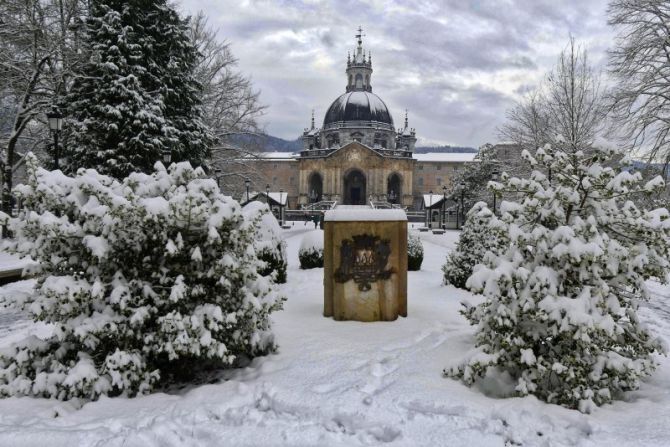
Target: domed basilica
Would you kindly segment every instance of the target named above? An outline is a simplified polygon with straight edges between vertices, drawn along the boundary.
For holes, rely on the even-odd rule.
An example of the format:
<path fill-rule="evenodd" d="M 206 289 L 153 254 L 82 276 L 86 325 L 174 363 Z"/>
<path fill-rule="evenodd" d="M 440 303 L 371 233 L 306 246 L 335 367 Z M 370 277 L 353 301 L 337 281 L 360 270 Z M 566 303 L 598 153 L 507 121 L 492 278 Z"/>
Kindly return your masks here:
<path fill-rule="evenodd" d="M 403 129 L 396 130 L 392 116 L 383 100 L 372 91 L 372 59 L 370 53 L 366 54 L 362 45 L 362 34 L 359 28 L 355 53 L 347 57 L 346 76 L 347 82 L 345 92 L 333 101 L 328 108 L 321 128 L 316 128 L 312 116 L 312 126 L 303 133 L 303 149 L 299 158 L 299 182 L 301 193 L 298 203 L 303 204 L 324 199 L 346 204 L 364 204 L 370 201 L 385 201 L 399 203 L 406 206 L 413 205 L 412 178 L 415 161 L 412 157 L 416 140 L 415 131 L 409 128 L 406 114 Z"/>
<path fill-rule="evenodd" d="M 278 198 L 282 207 L 290 209 L 303 208 L 319 202 L 326 202 L 350 205 L 360 205 L 372 202 L 380 206 L 391 204 L 411 209 L 436 206 L 445 195 L 458 169 L 474 159 L 475 153 L 415 153 L 416 133 L 409 127 L 406 111 L 403 126 L 397 130 L 391 113 L 382 99 L 373 92 L 372 83 L 373 68 L 371 54 L 364 51 L 360 27 L 354 54 L 347 57 L 345 92 L 338 96 L 327 109 L 321 128 L 316 127 L 313 112 L 310 126 L 302 134 L 302 150 L 298 153 L 276 152 L 264 153 L 252 162 L 260 178 L 251 180 L 255 191 L 270 191 L 269 196 Z"/>

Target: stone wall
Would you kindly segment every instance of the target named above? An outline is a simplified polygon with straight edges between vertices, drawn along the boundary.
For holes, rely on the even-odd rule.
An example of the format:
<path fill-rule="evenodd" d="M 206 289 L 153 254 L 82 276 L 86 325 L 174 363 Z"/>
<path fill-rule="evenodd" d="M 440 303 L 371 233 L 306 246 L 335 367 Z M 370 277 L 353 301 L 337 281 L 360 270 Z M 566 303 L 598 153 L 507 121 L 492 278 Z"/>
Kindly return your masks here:
<path fill-rule="evenodd" d="M 295 209 L 298 203 L 299 189 L 299 177 L 298 162 L 294 159 L 267 159 L 269 160 L 256 161 L 252 162 L 256 175 L 251 176 L 252 184 L 250 189 L 253 191 L 262 192 L 266 191 L 266 185 L 269 184 L 271 192 L 277 192 L 281 190 L 288 193 L 288 209 Z"/>

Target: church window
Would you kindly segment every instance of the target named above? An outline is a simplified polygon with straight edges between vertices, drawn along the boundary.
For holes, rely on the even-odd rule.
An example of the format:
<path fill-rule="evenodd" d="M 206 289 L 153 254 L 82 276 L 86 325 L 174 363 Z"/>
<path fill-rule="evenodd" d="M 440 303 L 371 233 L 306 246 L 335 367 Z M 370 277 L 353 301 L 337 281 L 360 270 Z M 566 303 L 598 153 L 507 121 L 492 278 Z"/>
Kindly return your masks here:
<path fill-rule="evenodd" d="M 277 177 L 276 176 L 272 178 L 274 179 L 272 180 L 273 184 L 276 184 L 277 180 Z"/>
<path fill-rule="evenodd" d="M 442 179 L 439 177 L 436 178 L 436 183 L 438 186 L 442 185 Z"/>
<path fill-rule="evenodd" d="M 362 88 L 363 86 L 363 76 L 360 74 L 356 74 L 355 79 L 355 87 L 358 88 Z"/>
<path fill-rule="evenodd" d="M 436 170 L 441 170 L 441 165 L 437 164 L 436 166 Z"/>
<path fill-rule="evenodd" d="M 424 177 L 419 177 L 418 182 L 419 186 L 423 186 L 424 183 L 423 178 Z"/>

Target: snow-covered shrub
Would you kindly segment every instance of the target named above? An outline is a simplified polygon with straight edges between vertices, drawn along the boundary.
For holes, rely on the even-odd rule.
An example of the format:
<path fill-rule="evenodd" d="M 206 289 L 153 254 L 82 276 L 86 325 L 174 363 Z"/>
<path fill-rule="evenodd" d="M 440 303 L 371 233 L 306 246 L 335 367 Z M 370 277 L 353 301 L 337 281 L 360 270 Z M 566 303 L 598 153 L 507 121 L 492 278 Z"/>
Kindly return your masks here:
<path fill-rule="evenodd" d="M 416 271 L 420 270 L 423 260 L 424 252 L 422 243 L 418 235 L 410 232 L 408 232 L 408 244 L 407 248 L 408 258 L 408 271 Z"/>
<path fill-rule="evenodd" d="M 254 239 L 254 246 L 257 256 L 263 263 L 259 270 L 259 274 L 263 276 L 271 276 L 272 280 L 277 283 L 286 283 L 287 277 L 287 268 L 286 243 L 281 237 L 281 228 L 275 217 L 270 211 L 268 205 L 258 201 L 253 201 L 244 206 L 243 211 L 246 218 L 252 220 L 256 220 L 259 222 Z"/>
<path fill-rule="evenodd" d="M 323 230 L 313 230 L 306 234 L 302 239 L 298 254 L 301 267 L 303 269 L 322 268 L 324 263 L 323 257 L 324 241 L 324 234 Z"/>
<path fill-rule="evenodd" d="M 235 366 L 238 361 L 274 350 L 269 314 L 281 308 L 282 299 L 273 291 L 271 281 L 256 274 L 260 264 L 252 248 L 257 222 L 245 219 L 238 203 L 220 193 L 215 181 L 206 177 L 200 168 L 194 169 L 187 163 L 174 164 L 167 170 L 159 162 L 153 175 L 134 173 L 121 182 L 89 170 L 80 170 L 74 178 L 38 168 L 35 157 L 28 157 L 28 184 L 15 188 L 25 205 L 20 215 L 9 223 L 17 241 L 10 244 L 11 250 L 39 261 L 40 272 L 29 309 L 36 319 L 53 324 L 54 336 L 47 340 L 27 339 L 0 352 L 0 396 L 32 395 L 66 399 L 76 397 L 95 398 L 101 394 L 130 396 L 149 391 L 172 380 L 186 380 L 206 368 Z"/>
<path fill-rule="evenodd" d="M 639 210 L 629 198 L 635 194 L 653 193 L 664 184 L 660 177 L 643 184 L 640 175 L 623 169 L 606 167 L 614 155 L 613 151 L 596 149 L 587 155 L 580 151 L 571 152 L 557 148 L 552 155 L 546 148 L 538 150 L 534 158 L 525 150 L 524 157 L 536 168 L 530 179 L 509 178 L 503 174 L 503 183 L 490 182 L 490 187 L 497 191 L 508 190 L 522 195 L 518 202 L 502 202 L 500 219 L 492 218 L 491 228 L 503 227 L 510 236 L 510 249 L 500 256 L 486 256 L 483 265 L 477 265 L 467 283 L 469 288 L 484 295 L 486 300 L 464 312 L 476 326 L 476 349 L 461 364 L 444 371 L 447 375 L 459 377 L 469 384 L 490 371 L 507 372 L 515 381 L 518 395 L 533 394 L 546 401 L 585 411 L 611 400 L 621 392 L 637 388 L 641 378 L 651 373 L 656 365 L 652 353 L 663 351 L 663 347 L 639 321 L 636 311 L 640 302 L 649 298 L 645 280 L 655 278 L 664 281 L 668 272 L 670 215 L 666 209 Z M 539 171 L 550 169 L 553 174 L 551 180 Z"/>
<path fill-rule="evenodd" d="M 502 253 L 509 244 L 509 240 L 503 229 L 498 226 L 491 226 L 493 214 L 485 202 L 477 202 L 468 212 L 466 221 L 462 229 L 456 249 L 448 255 L 446 263 L 442 267 L 444 274 L 444 284 L 450 284 L 460 288 L 465 288 L 466 282 L 476 264 L 481 263 L 485 254 L 489 251 L 496 255 Z"/>

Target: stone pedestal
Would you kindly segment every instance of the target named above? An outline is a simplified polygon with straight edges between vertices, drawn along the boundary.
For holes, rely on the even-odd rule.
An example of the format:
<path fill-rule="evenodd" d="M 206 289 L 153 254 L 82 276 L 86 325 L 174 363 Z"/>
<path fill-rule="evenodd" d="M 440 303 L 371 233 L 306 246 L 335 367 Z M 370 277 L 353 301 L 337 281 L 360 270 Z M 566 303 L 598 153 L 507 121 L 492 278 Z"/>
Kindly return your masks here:
<path fill-rule="evenodd" d="M 324 254 L 324 316 L 340 320 L 373 321 L 393 321 L 399 316 L 407 316 L 407 218 L 403 210 L 376 210 L 365 207 L 340 207 L 325 213 Z"/>

